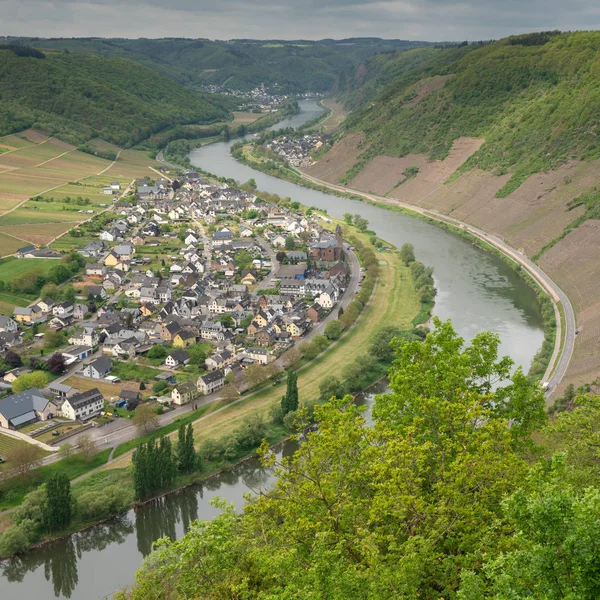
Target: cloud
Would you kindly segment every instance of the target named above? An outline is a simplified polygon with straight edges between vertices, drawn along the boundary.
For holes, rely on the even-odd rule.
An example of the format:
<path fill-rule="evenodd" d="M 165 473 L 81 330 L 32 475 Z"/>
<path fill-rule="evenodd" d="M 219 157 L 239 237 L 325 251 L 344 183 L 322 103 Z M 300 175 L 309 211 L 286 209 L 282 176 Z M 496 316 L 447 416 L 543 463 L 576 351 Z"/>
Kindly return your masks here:
<path fill-rule="evenodd" d="M 593 0 L 442 0 L 254 0 L 169 0 L 85 0 L 1 0 L 0 5 L 0 34 L 48 37 L 179 37 L 221 39 L 244 38 L 314 39 L 362 36 L 428 40 L 474 40 L 496 38 L 527 31 L 550 29 L 591 29 L 600 27 L 600 6 Z"/>

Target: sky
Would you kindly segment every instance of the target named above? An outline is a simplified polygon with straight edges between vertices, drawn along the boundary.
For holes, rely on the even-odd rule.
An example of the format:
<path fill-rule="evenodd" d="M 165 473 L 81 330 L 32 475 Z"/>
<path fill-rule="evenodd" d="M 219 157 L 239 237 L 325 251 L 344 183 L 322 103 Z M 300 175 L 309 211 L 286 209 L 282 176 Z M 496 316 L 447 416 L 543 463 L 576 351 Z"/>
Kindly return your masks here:
<path fill-rule="evenodd" d="M 495 39 L 509 35 L 538 30 L 600 29 L 600 2 L 596 0 L 180 0 L 94 0 L 85 1 L 64 0 L 0 0 L 0 35 L 52 37 L 177 37 L 223 39 L 243 38 L 262 39 L 317 39 L 367 36 L 430 41 L 451 41 Z"/>

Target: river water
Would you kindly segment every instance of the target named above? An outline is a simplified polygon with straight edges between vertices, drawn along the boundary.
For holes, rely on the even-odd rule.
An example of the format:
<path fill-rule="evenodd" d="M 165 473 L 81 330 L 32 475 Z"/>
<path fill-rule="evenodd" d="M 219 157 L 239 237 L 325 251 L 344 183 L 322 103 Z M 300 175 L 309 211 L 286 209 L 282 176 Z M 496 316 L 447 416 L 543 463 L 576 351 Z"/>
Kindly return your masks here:
<path fill-rule="evenodd" d="M 341 217 L 345 212 L 359 213 L 367 219 L 378 236 L 397 246 L 409 241 L 414 245 L 418 260 L 434 267 L 437 291 L 435 314 L 443 319 L 451 319 L 458 332 L 468 340 L 479 331 L 490 330 L 498 333 L 502 342 L 502 351 L 527 370 L 543 339 L 542 321 L 534 293 L 502 260 L 445 231 L 416 219 L 363 203 L 340 198 L 300 187 L 253 170 L 236 162 L 229 154 L 230 143 L 217 143 L 193 151 L 190 156 L 192 164 L 212 173 L 244 181 L 254 177 L 259 188 L 327 210 L 332 216 Z M 209 503 L 217 495 L 241 508 L 244 493 L 267 488 L 275 483 L 272 473 L 252 460 L 235 467 L 232 472 L 215 477 L 205 484 L 170 495 L 103 524 L 1 564 L 0 595 L 1 600 L 68 598 L 76 600 L 97 600 L 133 583 L 136 570 L 151 549 L 153 541 L 164 536 L 181 537 L 192 520 L 213 518 L 217 512 Z M 321 110 L 313 100 L 300 101 L 301 111 L 275 127 L 297 127 L 318 114 Z M 358 398 L 358 402 L 371 406 L 375 393 L 385 390 L 383 384 Z M 292 444 L 284 444 L 279 455 L 289 455 L 295 449 Z"/>

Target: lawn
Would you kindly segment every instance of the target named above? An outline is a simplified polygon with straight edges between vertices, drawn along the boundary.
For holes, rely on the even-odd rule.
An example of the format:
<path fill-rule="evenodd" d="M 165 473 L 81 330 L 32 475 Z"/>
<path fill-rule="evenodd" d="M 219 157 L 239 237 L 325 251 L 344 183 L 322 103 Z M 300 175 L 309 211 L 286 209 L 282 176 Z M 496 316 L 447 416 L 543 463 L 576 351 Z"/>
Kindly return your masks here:
<path fill-rule="evenodd" d="M 111 375 L 115 375 L 124 381 L 131 381 L 152 380 L 161 373 L 161 371 L 148 366 L 143 366 L 136 362 L 130 362 L 114 361 L 111 371 Z"/>
<path fill-rule="evenodd" d="M 0 227 L 5 227 L 15 225 L 66 222 L 74 224 L 88 219 L 91 215 L 87 215 L 83 213 L 52 210 L 45 210 L 41 208 L 42 204 L 34 203 L 19 208 L 12 212 L 0 216 Z M 86 209 L 86 207 L 81 208 Z"/>
<path fill-rule="evenodd" d="M 0 457 L 6 459 L 11 450 L 19 446 L 24 446 L 29 444 L 24 441 L 11 437 L 5 434 L 0 433 Z M 0 464 L 0 472 L 12 468 L 9 460 L 5 462 Z"/>
<path fill-rule="evenodd" d="M 0 280 L 9 281 L 18 276 L 24 275 L 32 271 L 39 269 L 42 274 L 46 274 L 52 267 L 58 265 L 59 261 L 51 259 L 19 259 L 15 257 L 7 257 L 0 260 Z"/>
<path fill-rule="evenodd" d="M 28 477 L 24 479 L 15 477 L 0 482 L 0 510 L 5 510 L 18 505 L 22 502 L 24 496 L 28 493 L 49 480 L 54 473 L 64 473 L 72 480 L 90 471 L 103 465 L 107 462 L 112 449 L 108 448 L 88 459 L 76 454 L 68 458 L 41 467 L 30 472 Z"/>

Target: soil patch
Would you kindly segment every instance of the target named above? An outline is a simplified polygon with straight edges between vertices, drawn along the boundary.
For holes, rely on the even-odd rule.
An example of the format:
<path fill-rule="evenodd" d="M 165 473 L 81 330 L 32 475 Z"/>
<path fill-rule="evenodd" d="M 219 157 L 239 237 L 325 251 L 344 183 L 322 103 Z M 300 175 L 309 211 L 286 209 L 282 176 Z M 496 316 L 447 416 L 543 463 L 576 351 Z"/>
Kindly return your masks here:
<path fill-rule="evenodd" d="M 359 145 L 363 138 L 363 133 L 356 133 L 345 137 L 333 146 L 318 163 L 309 167 L 305 170 L 308 174 L 332 183 L 337 183 L 342 176 L 357 163 L 358 156 L 367 148 L 359 148 Z"/>
<path fill-rule="evenodd" d="M 436 76 L 420 81 L 413 87 L 417 95 L 403 106 L 407 107 L 412 107 L 416 105 L 429 94 L 440 89 L 444 86 L 446 81 L 451 75 L 444 76 Z"/>

